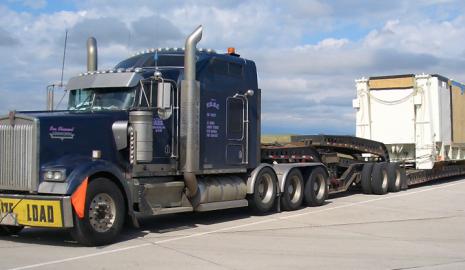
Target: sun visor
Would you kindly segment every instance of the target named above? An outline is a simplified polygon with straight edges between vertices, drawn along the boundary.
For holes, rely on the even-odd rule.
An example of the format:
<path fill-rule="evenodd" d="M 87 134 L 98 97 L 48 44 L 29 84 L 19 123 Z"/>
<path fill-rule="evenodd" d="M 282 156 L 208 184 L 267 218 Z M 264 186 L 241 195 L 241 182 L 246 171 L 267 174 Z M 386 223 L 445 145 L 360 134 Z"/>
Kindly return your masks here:
<path fill-rule="evenodd" d="M 66 90 L 82 89 L 93 88 L 103 88 L 126 87 L 131 87 L 136 86 L 143 77 L 139 73 L 131 72 L 126 72 L 122 73 L 108 73 L 92 74 L 74 77 L 70 79 L 66 87 Z"/>

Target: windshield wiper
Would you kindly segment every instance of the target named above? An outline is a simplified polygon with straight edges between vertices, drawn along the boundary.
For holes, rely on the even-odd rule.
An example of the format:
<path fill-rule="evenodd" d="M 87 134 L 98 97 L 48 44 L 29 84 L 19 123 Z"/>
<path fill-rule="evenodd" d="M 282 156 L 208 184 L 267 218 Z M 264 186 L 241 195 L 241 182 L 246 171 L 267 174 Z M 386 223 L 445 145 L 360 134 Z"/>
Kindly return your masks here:
<path fill-rule="evenodd" d="M 93 107 L 93 103 L 95 99 L 95 93 L 93 93 L 87 97 L 84 101 L 79 104 L 78 104 L 74 107 L 74 111 L 75 110 L 82 110 L 89 109 Z M 73 109 L 73 108 L 69 108 L 72 109 Z"/>

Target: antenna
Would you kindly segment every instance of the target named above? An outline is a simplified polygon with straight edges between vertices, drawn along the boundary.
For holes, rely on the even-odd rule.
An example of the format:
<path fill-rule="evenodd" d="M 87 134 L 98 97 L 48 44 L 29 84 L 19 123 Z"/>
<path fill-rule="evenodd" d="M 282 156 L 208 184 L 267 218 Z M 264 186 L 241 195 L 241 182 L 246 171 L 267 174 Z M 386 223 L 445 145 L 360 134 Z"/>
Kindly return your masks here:
<path fill-rule="evenodd" d="M 154 55 L 154 65 L 156 70 L 158 70 L 158 49 L 156 49 Z"/>
<path fill-rule="evenodd" d="M 65 33 L 64 49 L 62 62 L 61 77 L 60 82 L 58 85 L 55 83 L 48 85 L 46 89 L 47 93 L 47 110 L 49 111 L 53 111 L 54 109 L 54 105 L 55 87 L 63 87 L 63 82 L 64 70 L 65 62 L 66 50 L 68 35 L 68 31 L 66 28 Z M 58 107 L 61 103 L 63 99 L 66 94 L 66 90 L 63 96 L 58 104 L 55 108 L 59 108 Z"/>
<path fill-rule="evenodd" d="M 66 54 L 67 43 L 68 35 L 68 31 L 66 28 L 65 33 L 64 49 L 63 53 L 62 66 L 61 74 L 60 87 L 63 87 L 63 80 L 64 70 Z"/>
<path fill-rule="evenodd" d="M 64 48 L 62 62 L 61 77 L 60 82 L 61 83 L 57 86 L 63 88 L 64 66 L 65 67 L 66 52 L 68 35 L 68 29 L 66 29 L 65 32 Z M 61 103 L 66 95 L 67 94 L 66 89 L 63 94 L 55 108 L 56 110 L 61 104 Z M 55 85 L 53 85 L 52 94 L 53 95 L 54 95 L 54 91 Z M 52 102 L 51 107 L 53 111 L 53 96 L 52 98 Z"/>

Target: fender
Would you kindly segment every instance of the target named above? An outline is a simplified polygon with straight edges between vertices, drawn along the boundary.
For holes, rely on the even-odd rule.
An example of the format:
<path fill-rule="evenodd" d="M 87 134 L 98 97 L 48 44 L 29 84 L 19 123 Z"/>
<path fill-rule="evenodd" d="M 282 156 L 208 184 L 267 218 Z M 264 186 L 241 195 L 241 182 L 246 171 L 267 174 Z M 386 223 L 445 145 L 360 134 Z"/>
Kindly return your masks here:
<path fill-rule="evenodd" d="M 89 157 L 78 157 L 62 159 L 58 163 L 60 166 L 65 167 L 71 172 L 67 177 L 66 181 L 62 183 L 48 182 L 42 182 L 39 187 L 39 193 L 60 193 L 63 195 L 72 195 L 87 178 L 98 173 L 107 173 L 113 175 L 121 185 L 125 194 L 123 194 L 127 199 L 127 205 L 128 213 L 132 218 L 135 225 L 137 226 L 137 220 L 136 222 L 132 207 L 133 203 L 131 190 L 127 183 L 122 170 L 111 162 L 101 159 L 96 160 Z"/>
<path fill-rule="evenodd" d="M 127 195 L 129 195 L 129 188 L 126 181 L 122 171 L 118 167 L 112 163 L 108 161 L 99 159 L 100 160 L 94 160 L 90 159 L 83 161 L 78 166 L 74 168 L 67 178 L 68 187 L 67 188 L 66 195 L 71 195 L 77 188 L 86 178 L 98 173 L 108 173 L 116 177 L 116 178 L 123 188 Z"/>
<path fill-rule="evenodd" d="M 114 176 L 121 185 L 125 194 L 123 194 L 127 199 L 127 205 L 128 215 L 130 216 L 134 226 L 139 227 L 137 219 L 132 208 L 133 202 L 132 198 L 132 194 L 123 173 L 117 166 L 112 163 L 105 160 L 95 160 L 89 159 L 88 162 L 83 163 L 73 170 L 73 171 L 68 177 L 68 187 L 67 194 L 71 194 L 80 187 L 81 183 L 86 182 L 89 177 L 98 173 L 108 173 Z"/>
<path fill-rule="evenodd" d="M 262 163 L 251 172 L 247 180 L 247 194 L 253 194 L 254 192 L 254 186 L 256 179 L 257 175 L 261 169 L 265 167 L 269 167 L 274 170 L 272 166 L 271 165 L 266 163 Z"/>

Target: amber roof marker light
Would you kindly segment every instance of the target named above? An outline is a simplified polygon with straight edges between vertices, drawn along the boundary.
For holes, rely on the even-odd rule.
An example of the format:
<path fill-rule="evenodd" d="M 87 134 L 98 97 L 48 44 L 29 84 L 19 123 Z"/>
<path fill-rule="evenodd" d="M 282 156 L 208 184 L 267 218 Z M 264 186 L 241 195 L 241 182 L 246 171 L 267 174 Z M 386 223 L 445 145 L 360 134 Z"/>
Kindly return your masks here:
<path fill-rule="evenodd" d="M 240 55 L 236 53 L 236 51 L 234 47 L 228 47 L 227 52 L 227 54 L 234 56 L 235 56 L 239 57 Z"/>

